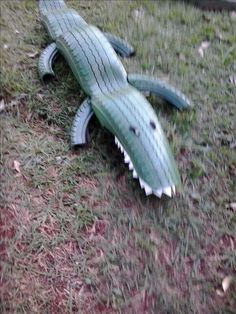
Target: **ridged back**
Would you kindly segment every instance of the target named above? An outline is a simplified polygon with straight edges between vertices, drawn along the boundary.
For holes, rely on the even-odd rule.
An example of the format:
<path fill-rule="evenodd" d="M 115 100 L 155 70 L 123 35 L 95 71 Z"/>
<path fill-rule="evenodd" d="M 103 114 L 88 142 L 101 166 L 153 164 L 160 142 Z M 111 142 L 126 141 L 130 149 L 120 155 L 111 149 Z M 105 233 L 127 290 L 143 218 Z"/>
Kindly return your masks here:
<path fill-rule="evenodd" d="M 128 85 L 126 72 L 122 64 L 108 41 L 102 33 L 95 27 L 87 24 L 79 28 L 73 29 L 73 31 L 69 31 L 59 37 L 56 42 L 58 49 L 66 59 L 81 86 L 87 95 L 91 96 L 98 94 L 107 94 L 124 87 Z"/>
<path fill-rule="evenodd" d="M 48 32 L 50 36 L 53 40 L 56 40 L 61 34 L 65 34 L 67 31 L 72 30 L 77 27 L 82 27 L 83 25 L 87 25 L 87 24 L 83 19 L 83 18 L 79 16 L 75 10 L 65 8 L 67 9 L 62 9 L 54 11 L 51 11 L 43 16 L 42 21 Z"/>
<path fill-rule="evenodd" d="M 65 9 L 67 7 L 64 1 L 65 0 L 39 0 L 39 8 L 40 16 L 43 17 L 43 16 L 51 11 L 57 11 L 55 10 Z"/>
<path fill-rule="evenodd" d="M 67 31 L 72 30 L 77 27 L 81 27 L 87 24 L 83 18 L 73 9 L 67 8 L 65 2 L 61 0 L 39 0 L 39 9 L 41 17 L 42 22 L 46 29 L 51 39 L 56 40 L 61 34 L 65 34 Z"/>
<path fill-rule="evenodd" d="M 57 48 L 65 58 L 69 64 L 77 80 L 87 95 L 91 96 L 100 93 L 108 93 L 128 85 L 127 78 L 127 74 L 123 66 L 109 42 L 99 29 L 93 26 L 87 24 L 79 14 L 75 10 L 67 8 L 64 1 L 60 0 L 40 0 L 39 4 L 39 8 L 42 20 L 51 38 L 56 41 Z"/>

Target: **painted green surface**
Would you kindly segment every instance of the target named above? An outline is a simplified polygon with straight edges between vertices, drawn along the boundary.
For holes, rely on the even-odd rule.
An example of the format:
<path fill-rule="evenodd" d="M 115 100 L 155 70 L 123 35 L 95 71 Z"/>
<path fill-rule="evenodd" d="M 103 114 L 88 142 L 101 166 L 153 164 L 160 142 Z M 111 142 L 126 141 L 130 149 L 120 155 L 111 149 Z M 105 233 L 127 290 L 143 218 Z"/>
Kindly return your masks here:
<path fill-rule="evenodd" d="M 66 7 L 63 1 L 54 0 L 50 1 L 40 0 L 39 7 L 42 20 L 52 40 L 56 40 L 56 46 L 59 52 L 64 56 L 80 86 L 90 99 L 92 108 L 102 126 L 109 130 L 115 137 L 125 155 L 125 160 L 129 165 L 130 170 L 133 170 L 133 176 L 139 178 L 141 187 L 145 189 L 147 195 L 153 193 L 158 196 L 164 193 L 170 196 L 175 193 L 175 187 L 180 185 L 180 176 L 167 140 L 155 113 L 148 101 L 135 87 L 141 90 L 145 89 L 155 93 L 174 104 L 181 109 L 191 105 L 185 96 L 169 86 L 156 80 L 150 81 L 145 77 L 131 76 L 128 82 L 127 74 L 121 62 L 117 56 L 109 40 L 110 39 L 115 47 L 120 47 L 124 51 L 122 40 L 114 41 L 112 36 L 105 37 L 103 33 L 96 27 L 86 23 L 74 10 Z M 41 78 L 44 70 L 46 74 L 51 72 L 51 64 L 55 52 L 54 47 L 47 48 L 40 59 L 48 58 L 48 69 L 40 66 L 46 62 L 39 62 Z M 72 132 L 76 131 L 76 124 L 83 123 L 77 119 L 73 125 Z M 87 116 L 82 120 L 88 122 Z"/>

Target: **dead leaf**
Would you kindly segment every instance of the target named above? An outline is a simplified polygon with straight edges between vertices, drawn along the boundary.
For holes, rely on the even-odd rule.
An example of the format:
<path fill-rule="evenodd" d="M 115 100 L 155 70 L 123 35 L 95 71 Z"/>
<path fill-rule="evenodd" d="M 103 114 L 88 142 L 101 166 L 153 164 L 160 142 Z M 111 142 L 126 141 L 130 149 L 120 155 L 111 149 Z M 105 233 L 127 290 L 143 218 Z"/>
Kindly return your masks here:
<path fill-rule="evenodd" d="M 27 56 L 31 58 L 35 58 L 38 54 L 38 51 L 34 51 L 36 52 L 31 52 L 26 54 Z"/>
<path fill-rule="evenodd" d="M 96 230 L 96 222 L 94 222 L 93 225 L 89 231 L 88 229 L 88 233 L 93 234 L 95 234 Z"/>
<path fill-rule="evenodd" d="M 145 11 L 142 7 L 140 8 L 139 8 L 133 11 L 133 16 L 136 22 L 140 22 L 140 20 L 144 17 L 145 13 Z"/>
<path fill-rule="evenodd" d="M 0 102 L 0 112 L 4 111 L 5 107 L 5 103 L 3 98 Z"/>
<path fill-rule="evenodd" d="M 208 48 L 210 46 L 210 42 L 206 41 L 203 41 L 201 44 L 202 49 L 204 49 L 204 50 Z"/>
<path fill-rule="evenodd" d="M 216 36 L 219 40 L 223 40 L 223 36 L 219 29 L 217 29 L 216 32 Z"/>
<path fill-rule="evenodd" d="M 61 162 L 62 161 L 62 157 L 60 156 L 56 156 L 56 160 L 57 162 Z"/>
<path fill-rule="evenodd" d="M 219 289 L 216 289 L 216 294 L 220 296 L 220 297 L 224 297 L 231 284 L 233 280 L 233 278 L 230 274 L 229 276 L 226 276 L 222 281 L 222 285 L 223 291 Z"/>
<path fill-rule="evenodd" d="M 236 73 L 235 75 L 231 75 L 229 78 L 230 83 L 234 85 L 236 85 Z"/>
<path fill-rule="evenodd" d="M 202 57 L 204 56 L 204 53 L 202 48 L 200 47 L 198 50 L 199 55 Z"/>
<path fill-rule="evenodd" d="M 233 209 L 231 210 L 236 211 L 236 202 L 231 203 L 229 205 L 230 209 Z"/>
<path fill-rule="evenodd" d="M 198 192 L 194 192 L 194 190 L 191 194 L 192 199 L 196 201 L 200 201 L 201 200 L 201 196 Z"/>
<path fill-rule="evenodd" d="M 36 96 L 36 97 L 39 101 L 43 101 L 43 99 L 44 95 L 40 93 L 39 92 Z"/>
<path fill-rule="evenodd" d="M 236 140 L 230 143 L 230 148 L 232 149 L 236 148 Z"/>
<path fill-rule="evenodd" d="M 202 57 L 204 57 L 204 49 L 205 51 L 208 47 L 209 49 L 210 44 L 211 43 L 207 41 L 203 41 L 199 47 L 198 50 L 199 55 Z"/>
<path fill-rule="evenodd" d="M 222 297 L 226 294 L 224 292 L 218 289 L 216 289 L 216 294 L 220 296 L 221 297 Z"/>
<path fill-rule="evenodd" d="M 229 276 L 227 276 L 223 279 L 222 284 L 223 291 L 226 292 L 229 288 L 232 282 L 233 278 L 230 274 Z"/>
<path fill-rule="evenodd" d="M 14 160 L 13 165 L 15 170 L 19 173 L 21 173 L 20 168 L 20 163 L 16 160 Z"/>

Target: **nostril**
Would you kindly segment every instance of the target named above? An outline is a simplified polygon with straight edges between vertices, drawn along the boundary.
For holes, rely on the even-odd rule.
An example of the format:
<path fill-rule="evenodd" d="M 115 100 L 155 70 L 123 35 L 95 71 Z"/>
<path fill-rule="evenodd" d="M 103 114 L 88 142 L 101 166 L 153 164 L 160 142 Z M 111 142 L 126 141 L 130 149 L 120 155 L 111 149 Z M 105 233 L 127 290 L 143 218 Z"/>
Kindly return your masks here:
<path fill-rule="evenodd" d="M 137 128 L 132 126 L 129 127 L 131 128 L 129 128 L 131 132 L 132 132 L 137 136 L 139 136 L 139 132 Z"/>
<path fill-rule="evenodd" d="M 151 126 L 155 131 L 156 127 L 155 121 L 154 123 L 151 119 L 150 124 Z"/>

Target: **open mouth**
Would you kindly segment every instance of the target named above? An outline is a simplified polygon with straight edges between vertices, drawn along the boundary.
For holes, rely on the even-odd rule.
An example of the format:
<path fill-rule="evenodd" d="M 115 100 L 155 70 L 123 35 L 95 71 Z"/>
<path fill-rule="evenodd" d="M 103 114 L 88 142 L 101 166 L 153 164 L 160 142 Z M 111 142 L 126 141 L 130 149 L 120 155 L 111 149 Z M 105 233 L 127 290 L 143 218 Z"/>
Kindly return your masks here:
<path fill-rule="evenodd" d="M 137 172 L 133 165 L 133 164 L 130 157 L 121 144 L 119 140 L 115 136 L 115 142 L 118 147 L 120 150 L 124 155 L 124 161 L 127 165 L 128 163 L 129 170 L 133 172 L 133 178 L 135 179 L 139 179 L 139 181 L 141 188 L 145 190 L 145 193 L 147 196 L 153 194 L 160 198 L 161 198 L 162 194 L 165 194 L 170 197 L 176 193 L 175 187 L 174 185 L 172 186 L 162 187 L 158 189 L 154 190 L 142 179 L 139 177 Z"/>

